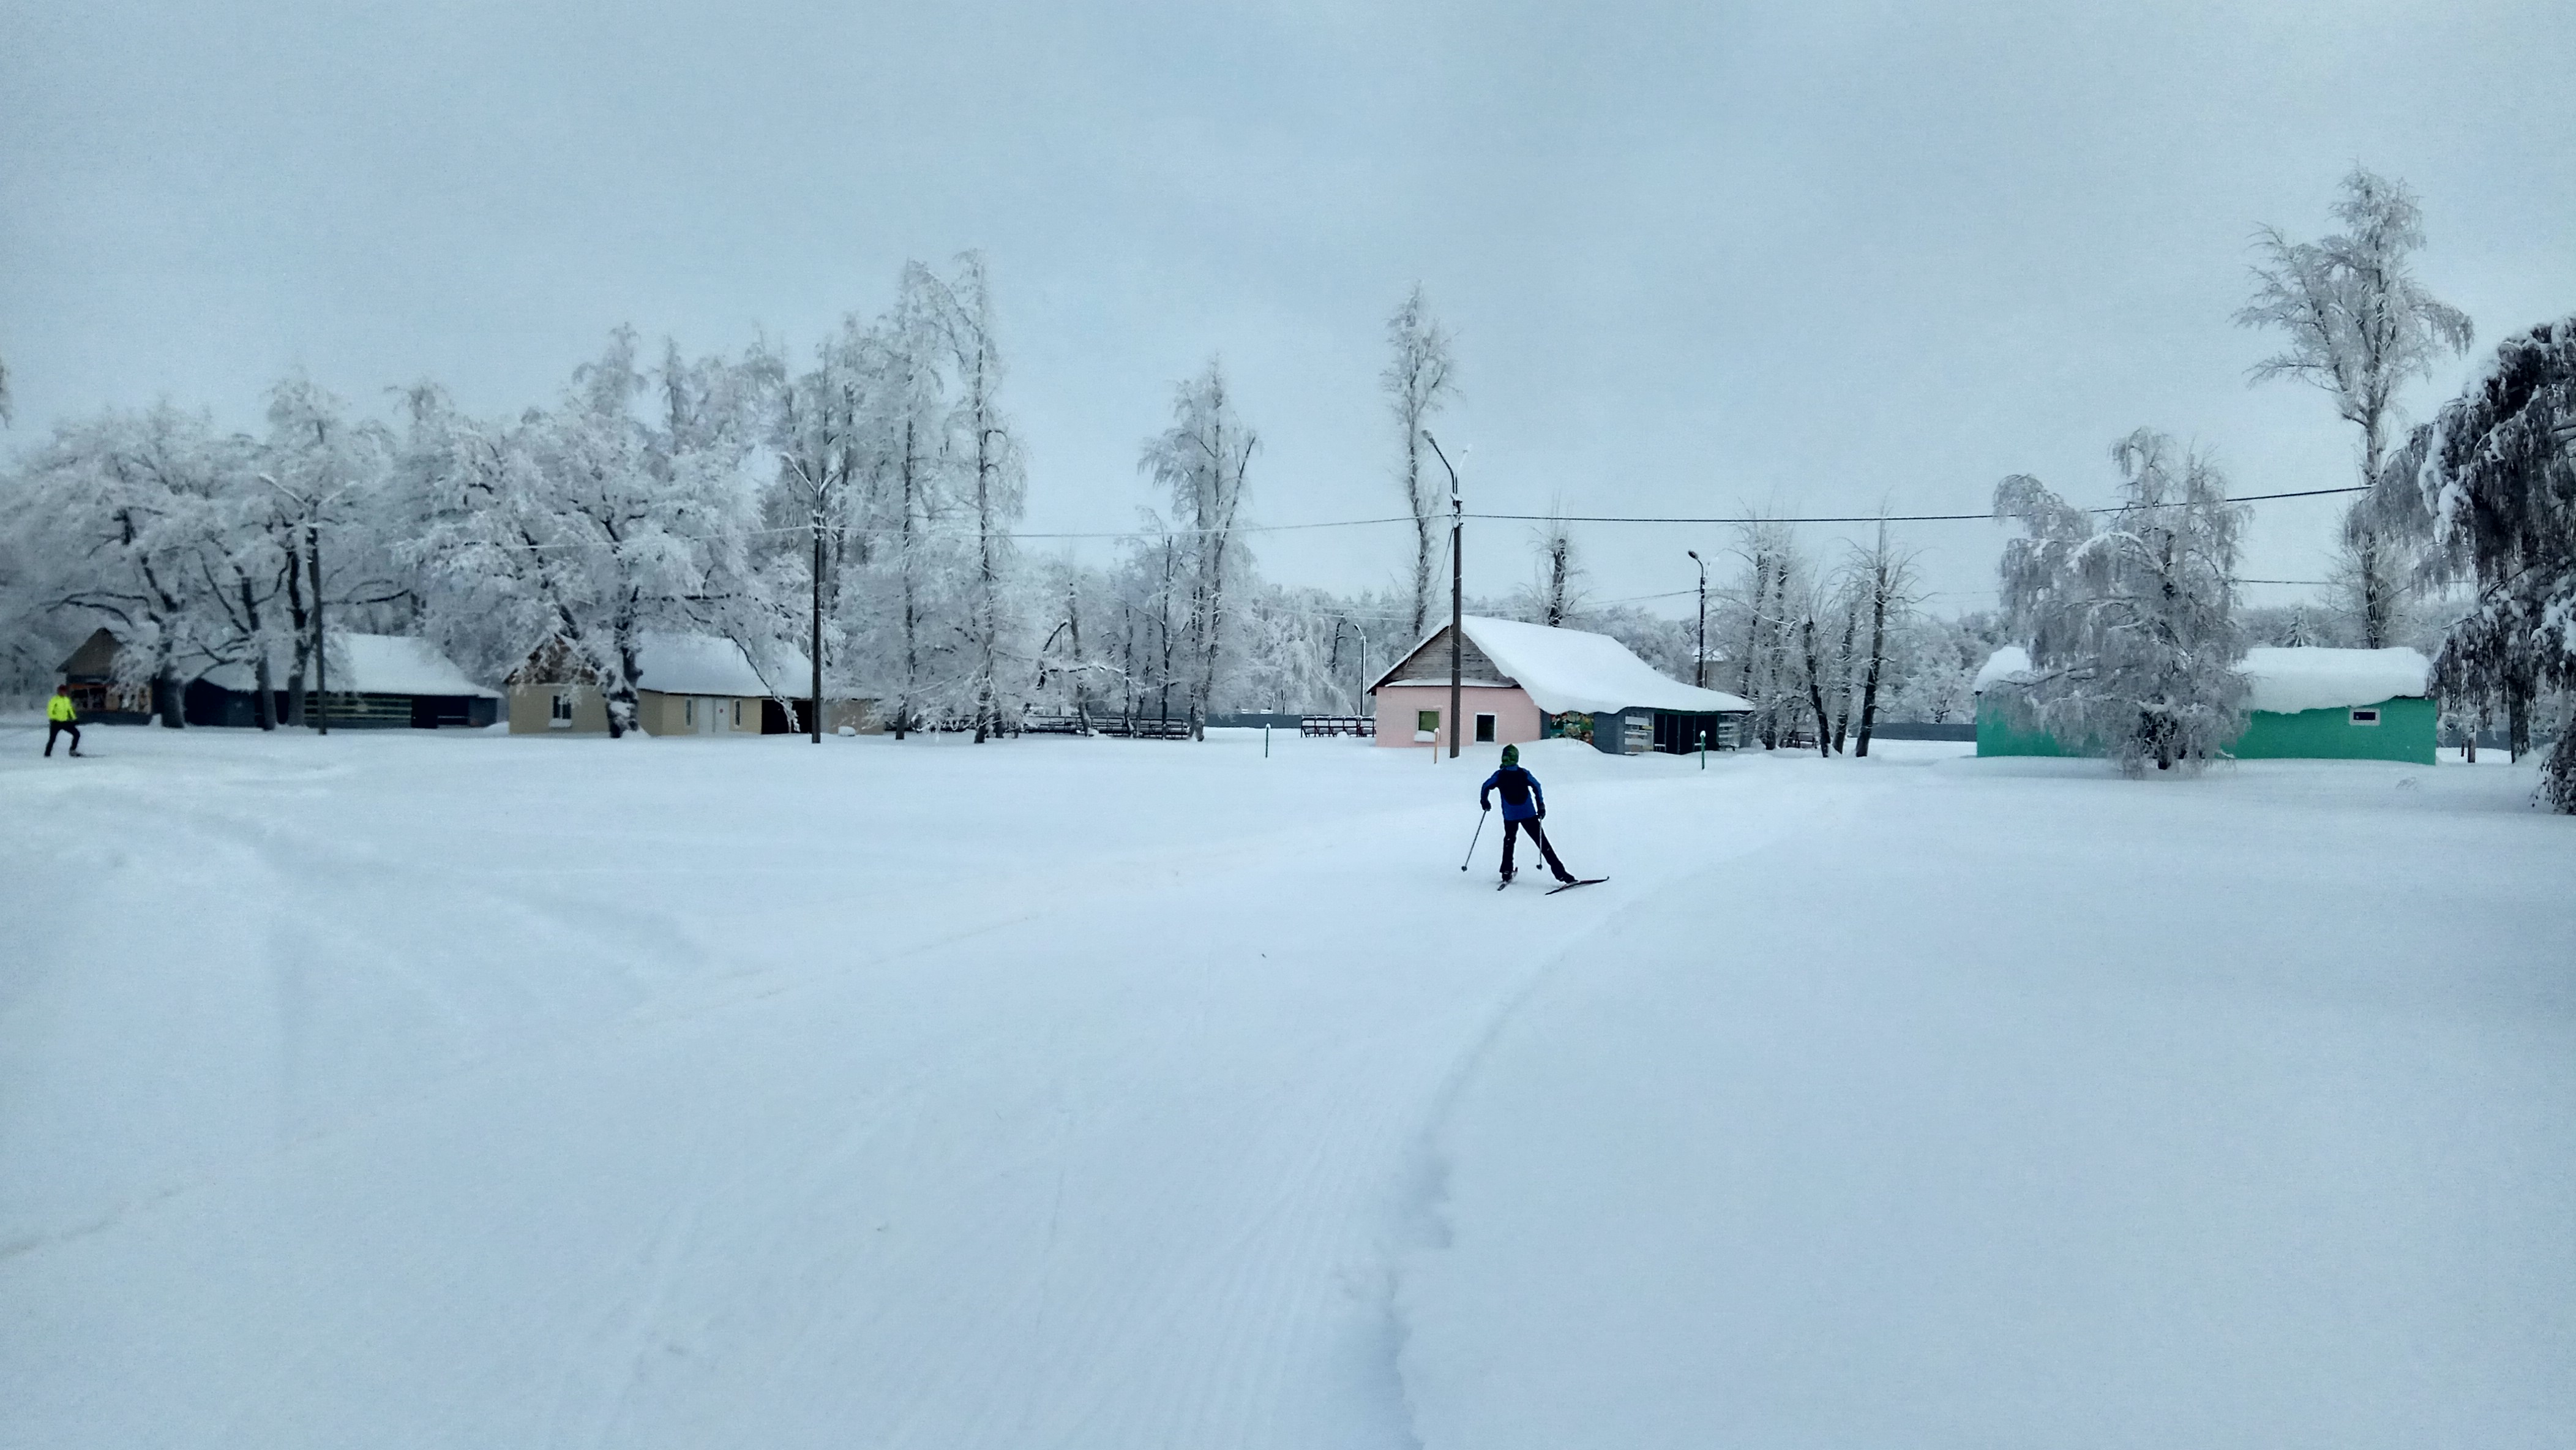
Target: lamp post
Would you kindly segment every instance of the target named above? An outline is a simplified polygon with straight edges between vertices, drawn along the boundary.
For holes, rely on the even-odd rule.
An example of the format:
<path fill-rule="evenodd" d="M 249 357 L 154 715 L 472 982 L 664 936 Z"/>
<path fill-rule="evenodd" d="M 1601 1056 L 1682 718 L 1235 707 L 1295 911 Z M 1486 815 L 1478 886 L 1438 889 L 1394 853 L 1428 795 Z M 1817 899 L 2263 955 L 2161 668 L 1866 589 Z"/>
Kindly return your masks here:
<path fill-rule="evenodd" d="M 1698 620 L 1694 667 L 1694 686 L 1705 688 L 1706 583 L 1707 565 L 1694 549 L 1687 553 L 1699 567 L 1698 597 Z"/>
<path fill-rule="evenodd" d="M 1461 750 L 1459 717 L 1462 706 L 1463 634 L 1463 565 L 1462 561 L 1463 505 L 1459 482 L 1455 471 L 1437 441 L 1426 429 L 1423 436 L 1433 447 L 1451 480 L 1453 591 L 1453 610 L 1450 658 L 1450 695 L 1448 716 L 1449 756 L 1457 759 Z"/>

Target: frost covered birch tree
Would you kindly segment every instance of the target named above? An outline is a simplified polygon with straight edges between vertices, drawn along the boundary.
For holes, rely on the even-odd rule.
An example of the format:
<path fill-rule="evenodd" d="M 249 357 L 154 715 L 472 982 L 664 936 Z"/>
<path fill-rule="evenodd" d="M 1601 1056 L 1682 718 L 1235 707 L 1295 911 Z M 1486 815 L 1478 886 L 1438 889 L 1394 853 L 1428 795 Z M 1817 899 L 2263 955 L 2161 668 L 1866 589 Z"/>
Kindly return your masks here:
<path fill-rule="evenodd" d="M 1410 630 L 1416 639 L 1424 634 L 1431 611 L 1434 566 L 1440 551 L 1440 527 L 1446 496 L 1440 481 L 1427 472 L 1423 430 L 1454 393 L 1454 367 L 1449 336 L 1430 312 L 1422 287 L 1417 283 L 1388 320 L 1388 338 L 1392 356 L 1380 378 L 1401 437 L 1398 477 L 1414 527 L 1416 548 L 1410 579 Z"/>
<path fill-rule="evenodd" d="M 2358 463 L 2363 487 L 2376 483 L 2386 458 L 2399 389 L 2411 379 L 2428 378 L 2439 359 L 2466 353 L 2473 331 L 2467 315 L 2435 299 L 2411 271 L 2411 256 L 2425 244 L 2420 205 L 2406 186 L 2357 167 L 2342 181 L 2343 197 L 2333 209 L 2347 230 L 2314 242 L 2294 242 L 2273 226 L 2257 232 L 2256 294 L 2235 316 L 2239 324 L 2284 333 L 2284 349 L 2253 367 L 2254 382 L 2287 376 L 2323 390 L 2361 435 Z M 2349 582 L 2365 647 L 2387 646 L 2409 570 L 2398 540 L 2376 524 L 2371 510 L 2358 504 L 2343 519 L 2341 573 Z"/>
<path fill-rule="evenodd" d="M 976 742 L 981 743 L 1001 725 L 1001 657 L 1010 620 L 1002 605 L 1015 555 L 1009 530 L 1024 514 L 1025 476 L 1019 440 L 998 407 L 997 394 L 1003 374 L 986 269 L 980 252 L 960 257 L 958 277 L 944 288 L 943 332 L 949 344 L 957 379 L 954 426 L 965 435 L 958 460 L 967 473 L 965 492 L 974 523 L 975 545 L 964 617 Z"/>
<path fill-rule="evenodd" d="M 2211 463 L 2160 433 L 2141 428 L 2116 444 L 2111 453 L 2122 474 L 2121 506 L 2100 523 L 2027 474 L 2004 479 L 1995 493 L 1996 518 L 2020 523 L 2024 534 L 2006 543 L 2000 568 L 2001 596 L 2015 630 L 2028 640 L 2033 667 L 2028 677 L 1994 688 L 2012 716 L 2044 730 L 2071 750 L 2104 749 L 2126 773 L 2200 765 L 2221 753 L 2243 729 L 2242 638 L 2233 614 L 2237 545 L 2247 509 L 2227 502 L 2225 480 Z"/>
<path fill-rule="evenodd" d="M 1173 426 L 1147 443 L 1138 466 L 1170 496 L 1177 547 L 1167 543 L 1166 556 L 1181 566 L 1187 601 L 1184 630 L 1190 673 L 1186 682 L 1188 718 L 1192 738 L 1204 739 L 1206 713 L 1216 685 L 1227 625 L 1228 590 L 1241 548 L 1233 541 L 1245 496 L 1248 461 L 1258 445 L 1257 433 L 1239 418 L 1220 362 L 1212 358 L 1200 374 L 1176 386 Z"/>

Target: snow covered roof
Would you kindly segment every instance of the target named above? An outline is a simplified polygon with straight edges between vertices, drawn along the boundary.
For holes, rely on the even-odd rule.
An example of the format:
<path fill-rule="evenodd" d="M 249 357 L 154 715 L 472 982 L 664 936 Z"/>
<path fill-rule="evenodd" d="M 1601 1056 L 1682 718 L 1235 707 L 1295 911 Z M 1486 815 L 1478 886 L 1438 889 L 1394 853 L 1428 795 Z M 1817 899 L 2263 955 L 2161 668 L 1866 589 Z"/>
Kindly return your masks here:
<path fill-rule="evenodd" d="M 1995 651 L 1975 675 L 1972 685 L 1972 692 L 1981 693 L 1992 684 L 2028 673 L 2032 667 L 2032 662 L 2026 649 L 2019 646 L 2005 646 Z"/>
<path fill-rule="evenodd" d="M 1461 622 L 1467 638 L 1548 713 L 1615 711 L 1634 707 L 1693 713 L 1751 711 L 1752 703 L 1733 695 L 1682 684 L 1662 675 L 1609 635 L 1478 616 L 1465 616 Z"/>
<path fill-rule="evenodd" d="M 664 693 L 753 697 L 767 697 L 772 692 L 741 647 L 730 639 L 709 635 L 647 632 L 639 639 L 637 684 L 640 688 Z"/>
<path fill-rule="evenodd" d="M 501 693 L 473 682 L 429 641 L 415 637 L 328 631 L 325 635 L 330 692 L 422 696 L 467 696 L 498 699 Z M 254 666 L 247 661 L 221 665 L 207 671 L 202 678 L 227 690 L 250 691 L 257 687 Z M 284 689 L 293 654 L 291 646 L 280 646 L 270 653 L 271 688 Z"/>
<path fill-rule="evenodd" d="M 2395 697 L 2426 696 L 2431 663 L 2414 648 L 2358 649 L 2312 647 L 2265 647 L 2250 649 L 2239 667 L 2249 682 L 2249 709 L 2280 713 L 2370 705 Z"/>
<path fill-rule="evenodd" d="M 2356 649 L 2313 647 L 2260 647 L 2249 649 L 2237 668 L 2249 684 L 2247 708 L 2274 714 L 2368 705 L 2396 697 L 2422 697 L 2427 694 L 2431 663 L 2419 652 L 2410 648 Z M 2028 672 L 2033 667 L 2027 651 L 2017 645 L 1996 650 L 1974 678 L 1974 689 L 1980 693 L 1990 685 Z"/>

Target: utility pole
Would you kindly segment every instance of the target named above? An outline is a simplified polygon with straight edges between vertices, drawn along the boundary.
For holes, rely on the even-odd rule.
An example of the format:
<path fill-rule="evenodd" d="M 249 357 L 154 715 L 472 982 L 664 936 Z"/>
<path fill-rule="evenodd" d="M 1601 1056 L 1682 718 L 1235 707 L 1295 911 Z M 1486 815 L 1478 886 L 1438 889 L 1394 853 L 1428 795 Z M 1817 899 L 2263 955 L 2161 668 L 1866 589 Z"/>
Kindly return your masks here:
<path fill-rule="evenodd" d="M 822 646 L 822 584 L 824 561 L 823 519 L 818 505 L 811 517 L 813 533 L 813 553 L 810 652 L 811 671 L 810 722 L 812 743 L 821 744 L 823 737 Z"/>
<path fill-rule="evenodd" d="M 1699 567 L 1697 640 L 1695 648 L 1694 686 L 1705 689 L 1705 654 L 1707 565 L 1694 549 L 1687 553 Z"/>
<path fill-rule="evenodd" d="M 307 518 L 307 552 L 313 600 L 313 643 L 316 671 L 316 711 L 317 733 L 328 736 L 327 658 L 322 587 L 322 568 L 319 556 L 318 520 Z"/>
<path fill-rule="evenodd" d="M 1450 663 L 1450 696 L 1448 718 L 1450 758 L 1457 759 L 1461 751 L 1460 714 L 1462 707 L 1463 634 L 1463 502 L 1456 473 L 1437 441 L 1426 429 L 1423 435 L 1432 445 L 1451 480 L 1453 593 Z"/>

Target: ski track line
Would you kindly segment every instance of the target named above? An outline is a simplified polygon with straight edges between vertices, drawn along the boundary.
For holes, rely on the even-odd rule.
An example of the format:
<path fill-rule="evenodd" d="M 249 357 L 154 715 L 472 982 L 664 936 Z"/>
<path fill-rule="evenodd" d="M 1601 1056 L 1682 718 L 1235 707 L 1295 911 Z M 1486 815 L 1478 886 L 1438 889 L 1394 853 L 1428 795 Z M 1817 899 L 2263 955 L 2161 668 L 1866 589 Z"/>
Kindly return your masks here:
<path fill-rule="evenodd" d="M 1516 1017 L 1588 946 L 1620 936 L 1630 915 L 1675 882 L 1715 873 L 1724 863 L 1773 846 L 1791 835 L 1842 824 L 1887 790 L 1885 785 L 1854 775 L 1834 778 L 1830 798 L 1820 801 L 1810 794 L 1766 800 L 1758 834 L 1746 830 L 1747 821 L 1730 819 L 1730 838 L 1709 855 L 1675 863 L 1668 869 L 1629 875 L 1601 900 L 1590 902 L 1594 927 L 1526 974 L 1485 1021 L 1432 1095 L 1410 1147 L 1417 1168 L 1406 1177 L 1418 1196 L 1407 1208 L 1401 1228 L 1407 1239 L 1391 1257 L 1385 1312 L 1405 1441 L 1419 1450 L 1431 1450 L 1417 1422 L 1406 1361 L 1415 1330 L 1405 1303 L 1405 1282 L 1411 1265 L 1423 1255 L 1447 1251 L 1454 1231 L 1447 1213 L 1451 1166 L 1440 1138 L 1459 1101 Z"/>

